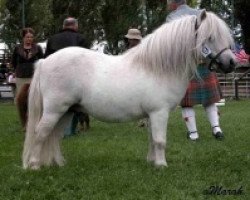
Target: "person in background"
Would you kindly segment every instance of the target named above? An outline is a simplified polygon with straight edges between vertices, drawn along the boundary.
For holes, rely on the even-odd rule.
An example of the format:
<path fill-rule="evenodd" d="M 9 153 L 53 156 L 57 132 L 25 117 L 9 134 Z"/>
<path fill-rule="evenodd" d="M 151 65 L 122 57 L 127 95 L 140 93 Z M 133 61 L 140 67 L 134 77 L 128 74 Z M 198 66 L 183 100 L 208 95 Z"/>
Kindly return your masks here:
<path fill-rule="evenodd" d="M 72 17 L 69 17 L 65 19 L 63 23 L 63 27 L 61 31 L 48 39 L 45 52 L 45 57 L 47 57 L 52 54 L 61 49 L 72 46 L 76 46 L 86 48 L 90 47 L 86 40 L 82 34 L 78 33 L 78 20 Z"/>
<path fill-rule="evenodd" d="M 182 112 L 183 120 L 184 118 L 188 131 L 187 138 L 194 141 L 198 139 L 199 135 L 197 130 L 196 123 L 195 112 L 193 106 L 198 104 L 202 104 L 205 110 L 212 129 L 212 135 L 217 139 L 223 139 L 224 135 L 220 127 L 219 120 L 219 112 L 217 107 L 215 103 L 219 101 L 222 97 L 220 86 L 215 72 L 211 72 L 205 65 L 206 64 L 202 62 L 198 64 L 197 70 L 199 75 L 192 79 L 189 85 L 185 95 L 181 102 Z M 199 10 L 191 8 L 186 4 L 186 0 L 168 0 L 168 7 L 172 12 L 167 16 L 166 21 L 167 23 L 180 17 L 186 15 L 197 15 L 201 12 Z"/>
<path fill-rule="evenodd" d="M 142 38 L 142 36 L 140 30 L 133 28 L 134 29 L 129 29 L 126 35 L 124 36 L 126 45 L 127 47 L 127 49 L 129 49 L 139 44 Z"/>
<path fill-rule="evenodd" d="M 21 33 L 22 39 L 22 43 L 16 46 L 14 49 L 12 57 L 11 64 L 14 69 L 14 73 L 12 75 L 12 82 L 15 77 L 15 101 L 20 119 L 22 125 L 25 130 L 26 125 L 27 117 L 28 106 L 27 108 L 29 86 L 34 72 L 34 63 L 39 59 L 43 58 L 43 52 L 40 46 L 35 43 L 34 40 L 34 30 L 31 28 L 24 28 Z"/>
<path fill-rule="evenodd" d="M 34 72 L 34 63 L 39 59 L 43 58 L 43 52 L 40 46 L 35 43 L 34 41 L 34 37 L 35 31 L 31 28 L 24 28 L 21 33 L 22 39 L 22 43 L 16 46 L 14 49 L 12 57 L 11 64 L 14 69 L 16 81 L 16 94 L 19 94 L 18 93 L 24 84 L 29 83 L 30 83 Z"/>
<path fill-rule="evenodd" d="M 52 54 L 61 49 L 68 47 L 76 46 L 84 48 L 89 48 L 89 44 L 82 34 L 78 33 L 78 20 L 72 17 L 69 17 L 64 20 L 63 25 L 63 30 L 58 33 L 54 35 L 48 39 L 46 48 L 45 53 L 45 57 L 47 57 Z M 76 133 L 77 124 L 80 122 L 82 125 L 84 120 L 86 123 L 86 127 L 89 128 L 89 116 L 85 113 L 79 112 L 75 112 L 72 121 L 69 134 L 66 130 L 64 135 L 72 135 Z M 72 79 L 74 78 L 73 76 Z"/>
<path fill-rule="evenodd" d="M 127 33 L 124 37 L 125 42 L 127 50 L 128 49 L 130 49 L 136 46 L 141 42 L 142 38 L 141 31 L 137 29 L 133 28 L 129 29 Z M 144 127 L 148 125 L 147 119 L 141 119 L 140 121 L 139 119 L 138 126 L 140 127 Z"/>

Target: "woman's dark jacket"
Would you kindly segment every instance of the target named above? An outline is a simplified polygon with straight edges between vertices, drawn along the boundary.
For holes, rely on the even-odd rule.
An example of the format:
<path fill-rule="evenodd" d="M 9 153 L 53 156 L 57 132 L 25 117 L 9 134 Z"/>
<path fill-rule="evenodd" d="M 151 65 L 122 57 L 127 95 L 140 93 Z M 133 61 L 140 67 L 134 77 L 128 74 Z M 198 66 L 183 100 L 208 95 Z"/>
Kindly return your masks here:
<path fill-rule="evenodd" d="M 35 44 L 32 45 L 31 49 L 24 49 L 23 45 L 21 44 L 15 47 L 12 57 L 12 61 L 11 61 L 13 69 L 14 67 L 16 77 L 19 78 L 32 78 L 34 71 L 34 63 L 39 59 L 43 58 L 43 53 L 42 49 L 39 45 Z"/>

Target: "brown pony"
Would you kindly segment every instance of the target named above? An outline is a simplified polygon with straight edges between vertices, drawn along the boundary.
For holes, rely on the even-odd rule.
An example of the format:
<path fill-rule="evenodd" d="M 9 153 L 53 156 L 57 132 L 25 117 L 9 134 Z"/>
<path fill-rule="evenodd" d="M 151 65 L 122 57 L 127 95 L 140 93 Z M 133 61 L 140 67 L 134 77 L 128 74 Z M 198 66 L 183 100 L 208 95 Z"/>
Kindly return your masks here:
<path fill-rule="evenodd" d="M 89 115 L 85 113 L 81 112 L 77 112 L 78 121 L 80 125 L 80 130 L 82 131 L 86 131 L 90 128 L 90 124 L 89 126 L 90 122 Z"/>
<path fill-rule="evenodd" d="M 30 85 L 30 83 L 27 83 L 23 85 L 23 86 L 18 93 L 16 97 L 16 102 L 17 108 L 21 122 L 23 128 L 25 129 L 26 127 L 27 119 L 28 103 L 28 97 Z"/>

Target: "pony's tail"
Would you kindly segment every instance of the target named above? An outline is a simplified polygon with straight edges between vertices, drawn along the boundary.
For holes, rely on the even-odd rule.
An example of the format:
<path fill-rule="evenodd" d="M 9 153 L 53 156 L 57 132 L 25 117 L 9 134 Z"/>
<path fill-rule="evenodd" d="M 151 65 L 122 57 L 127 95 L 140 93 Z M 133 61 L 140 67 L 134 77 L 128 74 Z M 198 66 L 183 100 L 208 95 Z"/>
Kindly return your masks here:
<path fill-rule="evenodd" d="M 42 59 L 35 64 L 35 72 L 31 82 L 29 93 L 28 102 L 28 120 L 26 130 L 24 146 L 23 153 L 22 162 L 23 160 L 23 166 L 25 169 L 29 167 L 30 158 L 32 150 L 34 145 L 35 137 L 36 135 L 35 130 L 41 118 L 43 108 L 42 107 L 42 95 L 40 89 L 40 69 L 42 65 L 44 60 Z"/>

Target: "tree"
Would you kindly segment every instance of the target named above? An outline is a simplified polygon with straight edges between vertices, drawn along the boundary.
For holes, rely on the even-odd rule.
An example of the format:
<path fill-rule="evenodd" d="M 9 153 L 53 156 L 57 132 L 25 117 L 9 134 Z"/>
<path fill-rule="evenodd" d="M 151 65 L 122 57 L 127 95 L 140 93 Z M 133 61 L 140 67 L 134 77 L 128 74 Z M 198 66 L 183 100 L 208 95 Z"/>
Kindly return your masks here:
<path fill-rule="evenodd" d="M 239 20 L 241 24 L 244 36 L 244 41 L 245 49 L 248 54 L 250 54 L 250 28 L 249 24 L 250 14 L 250 1 L 248 0 L 237 0 L 234 5 L 235 7 L 235 14 L 236 16 Z"/>
<path fill-rule="evenodd" d="M 146 0 L 144 0 L 142 5 L 145 6 L 145 15 L 146 17 L 143 26 L 144 24 L 144 29 L 146 29 L 145 34 L 150 33 L 155 29 L 164 23 L 168 12 L 167 9 L 167 5 L 165 1 Z"/>
<path fill-rule="evenodd" d="M 19 36 L 18 31 L 20 31 L 19 28 L 19 22 L 18 18 L 22 17 L 18 11 L 20 7 L 20 4 L 18 0 L 10 0 L 4 2 L 5 5 L 1 13 L 1 17 L 3 25 L 3 27 L 1 31 L 1 36 L 6 43 L 7 43 L 11 49 L 16 42 L 16 38 L 20 37 Z"/>
<path fill-rule="evenodd" d="M 119 54 L 122 50 L 122 40 L 128 29 L 132 27 L 140 29 L 143 33 L 145 35 L 152 32 L 158 26 L 165 22 L 165 18 L 167 14 L 166 7 L 166 1 L 164 0 L 157 1 L 153 0 L 72 0 L 42 0 L 38 1 L 30 0 L 25 0 L 25 17 L 26 27 L 32 27 L 36 31 L 38 40 L 44 40 L 61 29 L 63 21 L 66 17 L 71 16 L 79 19 L 79 31 L 84 34 L 89 41 L 100 40 L 106 40 L 108 43 L 109 49 L 112 54 Z M 1 18 L 5 28 L 0 32 L 3 39 L 9 43 L 14 44 L 19 40 L 21 40 L 20 33 L 22 26 L 22 0 L 0 0 L 1 8 Z"/>
<path fill-rule="evenodd" d="M 248 0 L 202 0 L 201 3 L 201 8 L 206 8 L 206 9 L 214 12 L 219 14 L 227 23 L 231 28 L 233 30 L 234 30 L 236 25 L 239 23 L 241 24 L 244 37 L 243 40 L 245 45 L 245 48 L 248 53 L 250 53 L 250 28 L 249 24 L 250 12 L 250 1 Z M 243 38 L 237 38 L 235 39 L 241 41 L 242 39 Z"/>
<path fill-rule="evenodd" d="M 4 2 L 4 10 L 0 13 L 2 13 L 1 19 L 4 26 L 1 31 L 1 35 L 5 42 L 12 48 L 16 43 L 22 39 L 20 34 L 22 27 L 22 2 L 19 0 L 8 0 Z M 36 31 L 37 35 L 37 39 L 40 40 L 45 39 L 45 36 L 48 31 L 48 24 L 50 24 L 51 16 L 49 9 L 49 4 L 48 4 L 50 0 L 44 0 L 40 2 L 36 1 L 29 0 L 25 0 L 25 7 L 26 27 L 32 27 Z"/>
<path fill-rule="evenodd" d="M 139 16 L 139 11 L 140 1 L 132 0 L 122 0 L 118 1 L 110 0 L 106 0 L 104 4 L 101 9 L 102 26 L 104 31 L 104 39 L 108 41 L 108 45 L 109 51 L 113 54 L 117 54 L 121 52 L 122 50 L 119 45 L 128 29 L 132 27 L 137 28 L 141 25 L 141 22 Z"/>
<path fill-rule="evenodd" d="M 166 5 L 165 1 L 145 0 L 128 0 L 130 1 L 124 0 L 117 1 L 111 0 L 106 0 L 101 10 L 101 14 L 102 22 L 104 33 L 104 37 L 108 42 L 109 49 L 112 54 L 117 54 L 124 50 L 122 43 L 124 36 L 129 28 L 137 28 L 141 30 L 143 35 L 145 35 L 152 32 L 155 28 L 164 23 L 167 11 L 166 10 Z M 112 13 L 110 12 L 112 9 Z"/>

